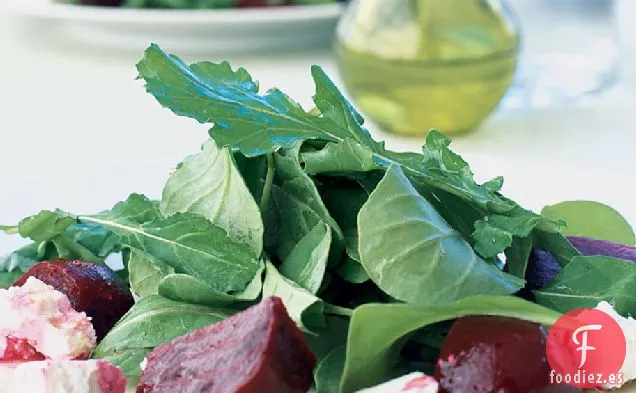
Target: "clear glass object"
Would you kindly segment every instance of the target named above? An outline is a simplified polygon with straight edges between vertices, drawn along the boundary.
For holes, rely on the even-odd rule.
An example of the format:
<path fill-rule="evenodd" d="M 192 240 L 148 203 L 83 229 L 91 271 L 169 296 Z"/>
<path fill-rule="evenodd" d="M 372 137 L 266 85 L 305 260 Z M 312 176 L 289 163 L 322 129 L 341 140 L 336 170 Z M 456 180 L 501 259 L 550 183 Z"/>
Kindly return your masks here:
<path fill-rule="evenodd" d="M 387 131 L 412 135 L 424 135 L 433 127 L 449 134 L 471 130 L 494 110 L 511 84 L 516 70 L 520 37 L 518 29 L 503 0 L 353 0 L 343 16 L 337 29 L 335 45 L 336 58 L 346 89 L 363 113 Z"/>
<path fill-rule="evenodd" d="M 522 39 L 520 63 L 515 81 L 504 102 L 506 107 L 543 107 L 571 103 L 591 93 L 603 91 L 615 81 L 617 74 L 618 44 L 615 0 L 509 0 L 513 13 L 519 21 L 522 32 Z"/>

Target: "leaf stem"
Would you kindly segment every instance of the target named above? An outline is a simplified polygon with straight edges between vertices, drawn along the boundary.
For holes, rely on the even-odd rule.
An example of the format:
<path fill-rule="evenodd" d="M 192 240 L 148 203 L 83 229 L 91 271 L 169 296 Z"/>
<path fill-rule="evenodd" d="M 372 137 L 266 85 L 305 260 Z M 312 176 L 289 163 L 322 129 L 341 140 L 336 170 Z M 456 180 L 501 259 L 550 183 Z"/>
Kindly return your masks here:
<path fill-rule="evenodd" d="M 275 173 L 275 167 L 273 158 L 272 154 L 266 154 L 267 164 L 267 172 L 259 206 L 261 211 L 262 215 L 266 214 L 271 194 L 271 190 Z"/>
<path fill-rule="evenodd" d="M 10 235 L 18 234 L 19 232 L 18 226 L 0 226 L 0 231 L 4 232 L 5 234 Z"/>
<path fill-rule="evenodd" d="M 342 307 L 327 303 L 325 303 L 324 306 L 324 312 L 327 314 L 337 315 L 342 316 L 351 317 L 353 313 L 353 310 L 348 308 Z"/>

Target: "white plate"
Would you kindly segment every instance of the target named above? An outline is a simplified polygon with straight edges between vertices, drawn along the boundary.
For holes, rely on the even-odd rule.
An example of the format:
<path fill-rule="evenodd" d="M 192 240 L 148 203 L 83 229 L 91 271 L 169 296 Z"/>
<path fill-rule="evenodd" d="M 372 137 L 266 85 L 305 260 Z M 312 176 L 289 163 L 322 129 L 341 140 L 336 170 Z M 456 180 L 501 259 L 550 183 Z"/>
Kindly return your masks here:
<path fill-rule="evenodd" d="M 39 21 L 51 21 L 70 38 L 100 45 L 129 50 L 140 50 L 152 42 L 160 44 L 167 51 L 197 53 L 242 52 L 281 49 L 306 48 L 311 46 L 328 44 L 333 36 L 337 21 L 343 9 L 343 4 L 333 4 L 240 9 L 202 10 L 168 10 L 116 8 L 60 4 L 50 0 L 2 0 L 2 9 Z"/>

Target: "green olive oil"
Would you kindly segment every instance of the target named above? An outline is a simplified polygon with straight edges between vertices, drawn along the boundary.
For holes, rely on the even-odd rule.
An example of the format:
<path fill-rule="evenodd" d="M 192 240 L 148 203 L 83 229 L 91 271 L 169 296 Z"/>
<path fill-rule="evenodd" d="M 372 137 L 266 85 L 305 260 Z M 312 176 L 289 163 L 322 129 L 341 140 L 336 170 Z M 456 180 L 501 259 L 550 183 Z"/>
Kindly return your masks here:
<path fill-rule="evenodd" d="M 340 28 L 335 45 L 336 57 L 345 86 L 358 107 L 372 120 L 388 131 L 402 134 L 424 135 L 432 128 L 448 133 L 457 133 L 471 130 L 494 110 L 511 84 L 516 70 L 518 55 L 518 37 L 516 32 L 496 10 L 486 7 L 489 2 L 472 0 L 380 0 L 359 0 L 358 8 L 374 5 L 388 7 L 392 3 L 395 8 L 379 11 L 375 14 L 368 10 L 364 11 L 364 17 L 352 17 L 340 23 L 350 23 L 346 28 Z M 396 23 L 396 15 L 402 14 L 402 20 Z M 393 19 L 388 22 L 386 14 L 391 13 Z"/>

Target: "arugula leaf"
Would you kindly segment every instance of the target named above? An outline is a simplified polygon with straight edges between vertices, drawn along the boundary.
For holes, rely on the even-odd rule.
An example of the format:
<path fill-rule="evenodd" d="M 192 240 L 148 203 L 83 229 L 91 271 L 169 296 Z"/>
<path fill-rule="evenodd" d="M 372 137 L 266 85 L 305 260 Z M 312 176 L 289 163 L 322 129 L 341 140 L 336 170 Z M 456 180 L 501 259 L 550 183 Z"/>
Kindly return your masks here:
<path fill-rule="evenodd" d="M 323 149 L 316 151 L 310 151 L 302 152 L 301 155 L 304 165 L 305 171 L 309 174 L 313 174 L 333 172 L 366 172 L 378 169 L 382 169 L 384 165 L 375 161 L 372 150 L 369 148 L 356 142 L 352 138 L 347 138 L 343 142 L 337 143 L 329 142 Z"/>
<path fill-rule="evenodd" d="M 224 307 L 232 304 L 239 303 L 253 302 L 260 296 L 263 284 L 262 275 L 264 268 L 262 266 L 252 280 L 243 291 L 232 294 L 228 294 L 216 290 L 210 287 L 203 282 L 191 276 L 183 274 L 171 274 L 166 276 L 159 282 L 158 289 L 159 295 L 177 301 L 193 304 L 200 304 L 215 307 Z"/>
<path fill-rule="evenodd" d="M 36 238 L 41 240 L 32 243 L 0 259 L 0 288 L 7 288 L 32 266 L 41 261 L 61 258 L 72 259 L 81 259 L 92 262 L 102 262 L 106 256 L 117 250 L 116 236 L 111 232 L 100 227 L 75 223 L 75 219 L 68 214 L 60 211 L 53 212 L 43 211 L 37 215 L 23 220 L 22 230 L 25 235 Z M 68 227 L 64 228 L 69 223 Z"/>
<path fill-rule="evenodd" d="M 144 58 L 136 65 L 140 75 L 146 82 L 146 88 L 162 105 L 167 107 L 177 114 L 191 117 L 202 123 L 214 123 L 214 127 L 210 132 L 219 146 L 229 146 L 237 137 L 241 139 L 241 152 L 248 156 L 261 155 L 274 152 L 281 148 L 291 148 L 300 141 L 308 139 L 336 139 L 324 131 L 329 123 L 320 117 L 310 116 L 299 105 L 277 89 L 270 90 L 264 95 L 258 95 L 258 85 L 243 68 L 233 71 L 227 61 L 217 64 L 206 62 L 195 63 L 189 67 L 178 58 L 167 54 L 154 44 L 145 51 Z M 261 143 L 264 138 L 268 143 Z"/>
<path fill-rule="evenodd" d="M 343 279 L 349 282 L 356 284 L 361 284 L 368 281 L 370 279 L 369 275 L 364 268 L 360 262 L 353 259 L 347 256 L 342 264 L 335 269 L 339 276 Z"/>
<path fill-rule="evenodd" d="M 482 260 L 454 229 L 448 225 L 426 200 L 416 191 L 398 166 L 392 166 L 360 211 L 358 221 L 360 256 L 364 267 L 372 280 L 386 293 L 399 300 L 421 305 L 431 305 L 451 302 L 468 296 L 481 294 L 498 295 L 514 293 L 523 287 L 524 281 L 507 274 Z"/>
<path fill-rule="evenodd" d="M 566 201 L 553 205 L 544 207 L 541 214 L 546 217 L 565 221 L 567 225 L 563 231 L 563 235 L 587 237 L 600 240 L 605 240 L 627 245 L 632 246 L 636 243 L 636 236 L 632 227 L 616 210 L 602 203 L 591 201 Z"/>
<path fill-rule="evenodd" d="M 19 223 L 18 228 L 19 232 L 22 237 L 29 238 L 37 242 L 41 242 L 50 240 L 63 232 L 70 226 L 76 222 L 76 219 L 72 216 L 66 213 L 59 211 L 50 211 L 44 210 L 34 216 L 28 217 L 24 219 Z"/>
<path fill-rule="evenodd" d="M 284 156 L 280 154 L 274 154 L 274 161 L 276 169 L 276 181 L 271 190 L 272 204 L 267 226 L 269 242 L 275 245 L 274 252 L 279 259 L 284 261 L 288 259 L 293 251 L 299 249 L 299 243 L 308 236 L 317 225 L 327 225 L 331 228 L 330 245 L 330 259 L 339 259 L 343 245 L 344 236 L 336 221 L 332 217 L 324 204 L 313 180 L 305 174 L 296 159 L 291 156 Z M 319 278 L 314 272 L 314 277 Z"/>
<path fill-rule="evenodd" d="M 166 263 L 180 273 L 185 273 L 199 279 L 218 291 L 226 292 L 241 291 L 253 278 L 260 266 L 259 260 L 246 244 L 233 242 L 224 230 L 214 225 L 204 217 L 191 213 L 178 213 L 168 218 L 161 218 L 154 204 L 140 195 L 132 194 L 127 201 L 116 204 L 111 211 L 95 216 L 81 216 L 81 221 L 100 225 L 109 228 L 119 236 L 119 240 L 122 245 L 151 256 Z"/>
<path fill-rule="evenodd" d="M 505 251 L 506 259 L 506 272 L 522 279 L 525 279 L 530 256 L 534 243 L 534 239 L 533 235 L 528 237 L 518 238 L 514 239 L 512 245 Z"/>
<path fill-rule="evenodd" d="M 174 269 L 164 262 L 156 260 L 151 260 L 150 257 L 143 255 L 139 252 L 131 251 L 128 258 L 127 264 L 129 272 L 129 280 L 131 289 L 136 296 L 140 298 L 158 294 L 158 287 L 161 280 L 168 275 L 174 273 Z"/>
<path fill-rule="evenodd" d="M 31 243 L 1 258 L 0 259 L 0 289 L 5 289 L 9 287 L 19 278 L 32 266 L 36 264 L 39 260 L 39 256 L 38 243 Z"/>
<path fill-rule="evenodd" d="M 549 284 L 540 290 L 534 292 L 538 304 L 563 312 L 567 312 L 577 308 L 594 308 L 602 301 L 608 301 L 620 315 L 636 315 L 636 297 L 634 293 L 636 286 L 636 264 L 616 258 L 601 256 L 581 256 L 573 258 Z"/>
<path fill-rule="evenodd" d="M 60 236 L 68 240 L 58 242 L 57 248 L 60 249 L 63 243 L 67 245 L 68 251 L 72 250 L 71 244 L 75 244 L 91 253 L 97 259 L 102 260 L 113 252 L 119 251 L 118 238 L 112 231 L 104 227 L 88 224 L 75 223 L 64 230 L 59 237 L 51 239 L 54 243 Z"/>
<path fill-rule="evenodd" d="M 161 344 L 200 328 L 222 320 L 233 314 L 233 310 L 213 308 L 177 302 L 157 296 L 148 296 L 138 301 L 111 330 L 95 349 L 91 357 L 95 359 L 110 359 L 116 367 L 128 360 L 123 356 L 116 356 L 124 351 L 135 350 L 149 350 Z M 129 374 L 135 375 L 141 371 L 127 366 Z"/>
<path fill-rule="evenodd" d="M 232 240 L 250 245 L 255 255 L 260 255 L 263 248 L 263 237 L 264 229 L 259 208 L 244 181 L 234 162 L 232 155 L 227 148 L 218 149 L 214 142 L 210 140 L 204 144 L 201 152 L 186 158 L 181 165 L 170 177 L 164 188 L 160 208 L 161 213 L 167 217 L 177 213 L 189 212 L 198 214 L 209 219 L 214 224 L 224 229 Z"/>
<path fill-rule="evenodd" d="M 285 259 L 279 269 L 284 276 L 293 281 L 313 294 L 317 293 L 321 287 L 326 270 L 331 243 L 331 230 L 327 224 L 320 222 L 300 240 Z"/>
<path fill-rule="evenodd" d="M 17 226 L 6 226 L 0 225 L 0 231 L 4 232 L 6 234 L 10 235 L 19 233 L 19 227 Z"/>
<path fill-rule="evenodd" d="M 450 320 L 467 315 L 492 315 L 516 318 L 550 326 L 560 317 L 559 313 L 519 298 L 503 296 L 477 296 L 465 298 L 454 303 L 438 306 L 422 307 L 404 304 L 375 304 L 363 305 L 355 310 L 351 320 L 348 338 L 345 365 L 340 387 L 342 393 L 351 393 L 363 388 L 375 385 L 383 380 L 390 372 L 393 363 L 405 342 L 408 335 L 422 328 L 438 322 Z"/>
<path fill-rule="evenodd" d="M 348 256 L 356 261 L 360 262 L 358 246 L 358 238 L 357 217 L 360 210 L 367 200 L 372 190 L 369 191 L 364 188 L 362 184 L 351 182 L 350 180 L 336 179 L 330 178 L 321 193 L 323 200 L 329 211 L 343 231 L 346 252 Z M 372 187 L 375 188 L 376 184 Z"/>
<path fill-rule="evenodd" d="M 146 50 L 144 57 L 137 65 L 140 75 L 146 82 L 146 89 L 163 105 L 179 115 L 191 117 L 202 123 L 214 123 L 211 134 L 219 146 L 230 146 L 249 156 L 268 154 L 283 148 L 291 148 L 307 140 L 319 140 L 327 142 L 341 143 L 350 138 L 373 152 L 374 161 L 387 167 L 392 163 L 402 164 L 405 172 L 434 187 L 453 193 L 486 209 L 499 213 L 512 209 L 515 204 L 497 195 L 499 180 L 478 186 L 473 179 L 466 163 L 448 149 L 450 139 L 437 132 L 430 133 L 422 155 L 411 153 L 398 153 L 387 151 L 382 143 L 376 143 L 362 126 L 362 118 L 347 101 L 333 83 L 319 67 L 312 67 L 312 75 L 316 84 L 315 104 L 320 112 L 319 116 L 304 111 L 300 105 L 278 90 L 274 89 L 261 96 L 258 91 L 258 85 L 244 69 L 233 71 L 227 63 L 216 64 L 208 62 L 196 63 L 188 67 L 184 62 L 153 45 Z"/>
<path fill-rule="evenodd" d="M 316 393 L 340 393 L 340 380 L 344 369 L 346 354 L 346 347 L 342 345 L 333 349 L 317 366 L 314 377 L 316 389 Z"/>
<path fill-rule="evenodd" d="M 495 256 L 512 245 L 514 236 L 522 238 L 528 237 L 534 229 L 541 221 L 541 217 L 535 216 L 529 218 L 524 215 L 523 216 L 511 217 L 499 215 L 489 215 L 480 220 L 475 223 L 475 231 L 473 235 L 475 241 L 474 250 L 486 259 Z"/>
<path fill-rule="evenodd" d="M 262 292 L 263 298 L 274 296 L 281 298 L 290 316 L 302 330 L 311 333 L 313 328 L 325 327 L 324 305 L 322 300 L 312 294 L 292 281 L 287 279 L 279 273 L 275 266 L 267 261 L 265 271 L 265 279 Z"/>

